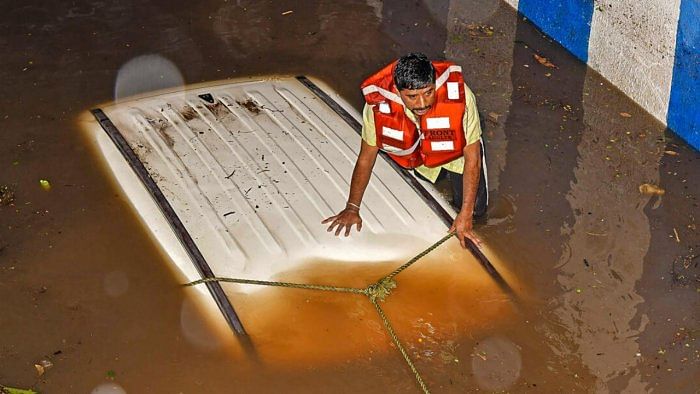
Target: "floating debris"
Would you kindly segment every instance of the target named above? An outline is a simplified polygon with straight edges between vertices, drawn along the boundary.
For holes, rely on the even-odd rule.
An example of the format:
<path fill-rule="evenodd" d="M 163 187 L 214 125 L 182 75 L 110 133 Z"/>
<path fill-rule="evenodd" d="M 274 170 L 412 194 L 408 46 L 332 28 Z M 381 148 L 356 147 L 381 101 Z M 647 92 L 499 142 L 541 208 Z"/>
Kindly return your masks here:
<path fill-rule="evenodd" d="M 39 182 L 40 186 L 46 191 L 49 191 L 51 188 L 51 184 L 49 180 L 45 179 L 40 179 Z"/>
<path fill-rule="evenodd" d="M 626 112 L 620 112 L 620 116 L 624 117 L 625 118 L 631 118 L 632 116 L 632 115 Z"/>
<path fill-rule="evenodd" d="M 494 27 L 489 25 L 472 23 L 466 26 L 468 30 L 471 37 L 481 37 L 479 38 L 489 37 L 493 36 L 494 32 Z"/>
<path fill-rule="evenodd" d="M 2 385 L 0 385 L 0 394 L 38 394 L 38 392 L 28 389 L 22 389 L 10 387 Z"/>
<path fill-rule="evenodd" d="M 533 54 L 533 57 L 542 65 L 549 68 L 558 68 L 556 65 L 551 62 L 548 58 L 541 56 L 537 54 Z"/>
<path fill-rule="evenodd" d="M 9 186 L 5 185 L 0 185 L 0 206 L 12 204 L 10 203 L 14 202 L 15 196 L 14 190 Z"/>
<path fill-rule="evenodd" d="M 498 123 L 499 117 L 503 115 L 500 114 L 495 112 L 489 112 L 488 114 L 489 120 L 494 121 L 492 122 Z"/>
<path fill-rule="evenodd" d="M 280 15 L 285 16 L 291 14 L 295 11 L 292 10 L 289 10 L 284 12 Z"/>
<path fill-rule="evenodd" d="M 645 183 L 639 186 L 639 190 L 641 194 L 650 195 L 663 195 L 665 194 L 665 190 L 655 185 L 647 183 Z"/>

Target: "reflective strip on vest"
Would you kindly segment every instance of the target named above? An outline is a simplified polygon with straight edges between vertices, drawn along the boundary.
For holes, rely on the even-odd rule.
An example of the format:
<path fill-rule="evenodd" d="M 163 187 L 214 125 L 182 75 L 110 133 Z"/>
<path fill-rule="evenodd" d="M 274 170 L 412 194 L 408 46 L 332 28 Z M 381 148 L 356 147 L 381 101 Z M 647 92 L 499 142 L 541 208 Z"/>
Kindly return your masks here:
<path fill-rule="evenodd" d="M 412 154 L 418 147 L 421 141 L 421 138 L 417 138 L 415 143 L 409 148 L 404 150 L 400 150 L 400 149 L 383 143 L 381 150 L 396 156 L 407 156 Z"/>
<path fill-rule="evenodd" d="M 463 67 L 456 65 L 451 65 L 438 77 L 436 79 L 436 89 L 438 89 L 446 82 L 449 77 L 450 73 L 455 72 L 460 72 L 461 74 L 462 68 Z"/>
<path fill-rule="evenodd" d="M 389 100 L 393 101 L 403 106 L 403 102 L 400 97 L 400 96 L 392 92 L 382 88 L 375 85 L 369 85 L 362 89 L 363 95 L 367 95 L 375 92 L 380 94 Z"/>

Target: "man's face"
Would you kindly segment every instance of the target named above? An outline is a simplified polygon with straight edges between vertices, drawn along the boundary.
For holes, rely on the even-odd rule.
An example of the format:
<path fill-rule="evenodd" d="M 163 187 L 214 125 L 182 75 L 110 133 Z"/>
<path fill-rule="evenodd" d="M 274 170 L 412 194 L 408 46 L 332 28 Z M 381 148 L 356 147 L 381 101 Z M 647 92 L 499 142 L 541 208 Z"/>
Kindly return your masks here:
<path fill-rule="evenodd" d="M 435 84 L 430 84 L 422 88 L 416 89 L 404 89 L 399 91 L 399 94 L 405 106 L 417 115 L 420 116 L 425 115 L 431 108 L 435 101 Z"/>

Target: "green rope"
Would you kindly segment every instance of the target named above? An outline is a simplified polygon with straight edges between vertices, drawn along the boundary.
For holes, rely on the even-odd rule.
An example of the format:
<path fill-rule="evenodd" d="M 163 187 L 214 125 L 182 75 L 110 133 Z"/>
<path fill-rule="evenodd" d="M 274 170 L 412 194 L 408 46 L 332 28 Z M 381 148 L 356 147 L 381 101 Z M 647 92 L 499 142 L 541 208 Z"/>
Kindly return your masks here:
<path fill-rule="evenodd" d="M 358 288 L 341 287 L 324 285 L 304 284 L 285 282 L 279 282 L 245 279 L 218 277 L 212 277 L 210 278 L 204 278 L 186 284 L 183 286 L 193 286 L 204 283 L 211 282 L 228 282 L 242 284 L 260 285 L 282 287 L 316 290 L 362 294 L 367 294 L 367 290 Z"/>
<path fill-rule="evenodd" d="M 409 367 L 414 374 L 417 381 L 424 393 L 429 394 L 430 392 L 423 380 L 419 372 L 413 363 L 405 349 L 395 333 L 388 319 L 384 313 L 378 302 L 374 299 L 370 298 L 370 300 L 374 306 L 383 322 L 391 338 L 404 358 Z"/>
<path fill-rule="evenodd" d="M 451 232 L 420 253 L 404 264 L 379 281 L 387 280 L 391 280 L 397 275 L 406 269 L 419 260 L 423 257 L 431 252 L 455 235 L 455 233 Z"/>
<path fill-rule="evenodd" d="M 379 305 L 378 301 L 383 301 L 390 295 L 392 290 L 397 287 L 397 283 L 393 278 L 452 237 L 455 233 L 449 233 L 426 249 L 392 272 L 364 289 L 358 288 L 296 283 L 219 277 L 204 278 L 186 284 L 183 286 L 193 286 L 204 283 L 213 282 L 228 282 L 242 284 L 260 285 L 293 288 L 361 294 L 367 296 L 377 311 L 384 325 L 392 340 L 404 358 L 409 367 L 414 374 L 417 381 L 424 393 L 429 393 L 428 389 L 415 366 L 394 331 L 388 319 Z"/>

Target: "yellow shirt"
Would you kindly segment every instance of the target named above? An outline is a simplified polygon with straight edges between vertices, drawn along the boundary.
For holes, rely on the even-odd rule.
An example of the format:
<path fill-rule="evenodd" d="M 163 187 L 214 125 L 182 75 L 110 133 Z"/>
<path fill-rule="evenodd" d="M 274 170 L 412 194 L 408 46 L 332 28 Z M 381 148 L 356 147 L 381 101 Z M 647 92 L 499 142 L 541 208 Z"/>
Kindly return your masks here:
<path fill-rule="evenodd" d="M 478 142 L 482 133 L 474 93 L 465 85 L 465 90 L 466 108 L 463 119 L 463 129 L 465 133 L 467 145 Z M 442 169 L 462 174 L 464 167 L 464 157 L 462 156 L 441 166 L 432 168 L 424 166 L 420 166 L 415 169 L 424 177 L 434 183 Z M 370 106 L 365 104 L 363 111 L 363 119 L 362 138 L 369 146 L 376 146 L 376 131 L 373 112 Z M 408 118 L 418 125 L 418 118 L 412 111 L 405 107 L 403 108 Z"/>

